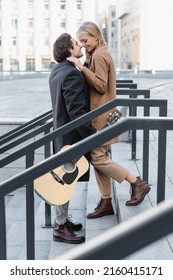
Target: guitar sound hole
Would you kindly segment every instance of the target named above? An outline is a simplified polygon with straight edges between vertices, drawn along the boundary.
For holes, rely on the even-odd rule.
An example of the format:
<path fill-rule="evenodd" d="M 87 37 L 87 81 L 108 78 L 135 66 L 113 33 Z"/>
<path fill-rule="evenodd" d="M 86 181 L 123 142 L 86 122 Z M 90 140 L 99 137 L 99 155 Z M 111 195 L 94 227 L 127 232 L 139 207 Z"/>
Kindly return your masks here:
<path fill-rule="evenodd" d="M 73 162 L 69 162 L 63 165 L 63 169 L 67 172 L 70 173 L 74 172 L 74 171 L 76 168 L 76 164 Z"/>

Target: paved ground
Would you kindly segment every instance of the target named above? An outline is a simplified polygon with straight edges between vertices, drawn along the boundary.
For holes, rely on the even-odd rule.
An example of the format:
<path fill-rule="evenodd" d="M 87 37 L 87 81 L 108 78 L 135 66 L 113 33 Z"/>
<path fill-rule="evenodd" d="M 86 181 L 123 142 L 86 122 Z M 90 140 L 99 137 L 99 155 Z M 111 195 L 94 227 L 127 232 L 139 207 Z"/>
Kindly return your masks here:
<path fill-rule="evenodd" d="M 51 109 L 50 99 L 48 85 L 48 74 L 42 78 L 13 80 L 8 80 L 0 81 L 0 99 L 1 103 L 0 118 L 0 135 L 13 128 L 12 124 L 22 123 Z M 95 182 L 94 176 L 92 174 L 90 184 L 79 184 L 71 201 L 70 208 L 74 220 L 82 222 L 85 228 L 80 232 L 85 235 L 87 240 L 110 228 L 118 223 L 117 215 L 112 216 L 90 221 L 85 218 L 87 213 L 95 207 L 99 199 L 98 191 Z M 15 193 L 6 198 L 7 206 L 7 220 L 8 242 L 9 251 L 8 256 L 9 259 L 25 259 L 25 237 L 23 233 L 25 230 L 25 214 L 24 210 L 25 206 L 24 198 L 25 194 L 22 188 Z M 150 135 L 150 148 L 151 154 L 150 165 L 149 182 L 152 183 L 153 188 L 145 202 L 140 206 L 130 209 L 124 206 L 125 201 L 129 198 L 129 185 L 125 183 L 120 185 L 116 183 L 116 188 L 121 206 L 122 212 L 122 220 L 126 220 L 149 207 L 156 205 L 156 176 L 157 168 L 156 164 L 157 160 L 157 132 L 152 131 Z M 52 259 L 62 254 L 75 245 L 64 244 L 52 242 L 52 229 L 43 229 L 44 221 L 44 203 L 36 196 L 36 204 L 35 208 L 36 216 L 36 259 Z M 168 99 L 168 116 L 173 116 L 173 80 L 164 78 L 163 79 L 145 78 L 133 78 L 134 82 L 138 84 L 138 88 L 151 89 L 151 98 L 164 98 Z M 135 162 L 130 160 L 130 154 L 131 148 L 129 143 L 121 142 L 113 146 L 113 154 L 114 158 L 119 160 L 119 162 L 137 175 L 141 173 L 141 157 L 142 137 L 140 132 L 138 132 L 137 155 L 138 161 Z M 171 234 L 163 243 L 157 243 L 129 257 L 132 259 L 149 259 L 153 257 L 155 253 L 155 247 L 157 247 L 160 253 L 157 259 L 172 259 L 173 238 Z M 167 157 L 166 180 L 166 197 L 173 196 L 173 177 L 172 170 L 173 148 L 173 132 L 168 132 L 167 143 Z M 24 163 L 21 159 L 18 163 L 14 163 L 1 170 L 1 180 L 6 179 L 24 169 Z M 158 115 L 157 109 L 152 109 L 152 115 Z M 115 193 L 113 189 L 113 202 Z M 54 218 L 54 214 L 52 210 L 52 219 Z M 114 201 L 115 211 L 117 206 Z M 7 122 L 11 124 L 7 126 Z M 166 246 L 167 250 L 163 250 Z"/>

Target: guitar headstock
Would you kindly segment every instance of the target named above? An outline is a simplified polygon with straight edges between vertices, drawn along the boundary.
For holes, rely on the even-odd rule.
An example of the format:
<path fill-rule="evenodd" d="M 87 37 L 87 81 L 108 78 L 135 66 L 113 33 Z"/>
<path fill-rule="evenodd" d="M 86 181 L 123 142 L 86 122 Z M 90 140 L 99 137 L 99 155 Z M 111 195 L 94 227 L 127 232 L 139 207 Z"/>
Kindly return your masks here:
<path fill-rule="evenodd" d="M 119 118 L 123 115 L 122 114 L 116 107 L 115 110 L 115 111 L 109 114 L 108 117 L 108 123 L 111 124 L 115 123 L 118 119 L 121 119 Z"/>

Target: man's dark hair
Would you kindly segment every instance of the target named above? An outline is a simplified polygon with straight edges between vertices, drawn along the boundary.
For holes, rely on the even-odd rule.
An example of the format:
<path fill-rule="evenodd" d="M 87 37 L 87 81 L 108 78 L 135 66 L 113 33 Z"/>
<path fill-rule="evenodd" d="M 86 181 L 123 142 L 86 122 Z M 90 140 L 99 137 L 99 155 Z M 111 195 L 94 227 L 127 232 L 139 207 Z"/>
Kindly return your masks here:
<path fill-rule="evenodd" d="M 53 46 L 53 54 L 55 61 L 59 62 L 57 63 L 61 62 L 71 55 L 70 49 L 73 49 L 73 44 L 71 40 L 72 39 L 71 35 L 67 33 L 63 33 L 60 37 L 58 37 Z"/>

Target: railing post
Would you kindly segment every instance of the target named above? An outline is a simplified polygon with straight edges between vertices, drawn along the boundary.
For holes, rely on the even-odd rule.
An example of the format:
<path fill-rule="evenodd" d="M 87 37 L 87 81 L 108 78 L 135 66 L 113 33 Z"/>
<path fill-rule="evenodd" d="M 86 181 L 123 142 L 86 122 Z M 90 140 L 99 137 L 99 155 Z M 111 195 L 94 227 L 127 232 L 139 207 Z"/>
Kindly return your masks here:
<path fill-rule="evenodd" d="M 33 192 L 34 186 L 33 181 L 32 181 L 26 184 L 26 240 L 27 256 L 27 260 L 34 260 L 35 258 L 35 220 L 34 201 L 34 190 Z M 34 162 L 34 153 L 33 151 L 26 154 L 26 169 L 32 166 Z"/>
<path fill-rule="evenodd" d="M 130 130 L 131 136 L 131 142 L 132 146 L 131 151 L 131 160 L 136 160 L 136 130 L 132 130 L 131 132 Z M 129 109 L 129 116 L 136 116 L 137 114 L 137 110 L 136 106 L 130 106 Z M 130 95 L 129 97 L 132 98 L 137 98 L 137 96 Z"/>
<path fill-rule="evenodd" d="M 51 219 L 51 205 L 45 202 L 45 227 L 50 227 L 52 226 Z M 51 152 L 50 149 L 50 142 L 48 143 L 44 146 L 44 157 L 45 159 L 49 157 L 50 157 Z M 47 128 L 44 133 L 45 135 L 49 133 L 50 133 L 50 128 Z"/>
<path fill-rule="evenodd" d="M 4 196 L 2 197 L 0 197 L 0 260 L 5 260 L 7 259 L 7 255 L 6 250 L 7 250 L 6 241 L 6 228 L 5 211 L 5 203 Z"/>
<path fill-rule="evenodd" d="M 158 146 L 158 166 L 157 183 L 157 204 L 165 199 L 165 181 L 166 163 L 166 138 L 167 134 L 165 130 L 163 131 L 159 131 Z"/>
<path fill-rule="evenodd" d="M 143 175 L 143 180 L 147 182 L 148 182 L 149 165 L 149 130 L 143 130 L 143 173 L 142 177 Z M 144 109 L 144 116 L 149 116 L 150 114 L 150 108 L 147 106 L 145 106 Z"/>
<path fill-rule="evenodd" d="M 166 145 L 167 131 L 163 130 L 162 132 L 162 130 L 157 133 L 159 133 L 158 138 L 158 165 L 157 184 L 157 204 L 165 199 L 165 181 L 166 163 Z M 166 101 L 164 105 L 160 106 L 159 111 L 159 116 L 167 116 L 167 103 Z"/>

